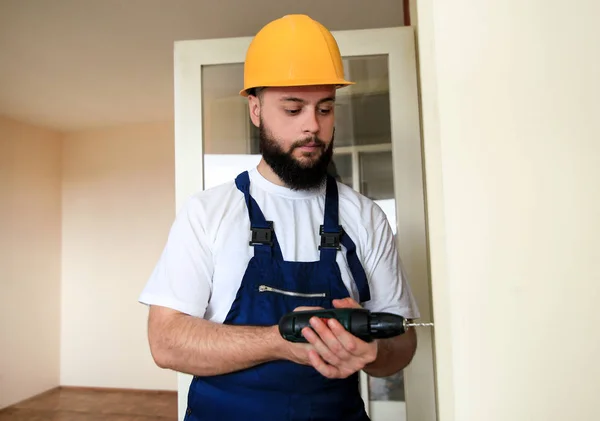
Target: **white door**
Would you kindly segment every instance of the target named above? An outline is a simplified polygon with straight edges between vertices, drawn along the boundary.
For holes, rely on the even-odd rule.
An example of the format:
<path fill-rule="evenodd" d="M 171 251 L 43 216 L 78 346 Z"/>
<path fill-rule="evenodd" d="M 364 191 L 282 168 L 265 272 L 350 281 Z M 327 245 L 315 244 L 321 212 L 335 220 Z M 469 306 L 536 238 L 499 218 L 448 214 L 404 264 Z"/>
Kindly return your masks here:
<path fill-rule="evenodd" d="M 343 182 L 378 202 L 385 211 L 397 236 L 400 255 L 424 320 L 431 321 L 430 295 L 426 243 L 420 125 L 413 27 L 333 32 L 344 58 L 346 77 L 358 84 L 339 90 L 336 111 L 335 170 Z M 240 172 L 259 162 L 257 132 L 249 119 L 246 100 L 238 95 L 243 81 L 243 62 L 251 37 L 182 41 L 175 44 L 175 125 L 176 189 L 177 209 L 194 192 L 232 179 Z M 417 354 L 412 364 L 400 374 L 384 379 L 372 378 L 361 372 L 361 388 L 367 411 L 373 421 L 434 421 L 436 417 L 431 331 L 422 328 L 418 332 L 419 344 Z M 183 419 L 191 376 L 179 373 L 179 418 Z"/>

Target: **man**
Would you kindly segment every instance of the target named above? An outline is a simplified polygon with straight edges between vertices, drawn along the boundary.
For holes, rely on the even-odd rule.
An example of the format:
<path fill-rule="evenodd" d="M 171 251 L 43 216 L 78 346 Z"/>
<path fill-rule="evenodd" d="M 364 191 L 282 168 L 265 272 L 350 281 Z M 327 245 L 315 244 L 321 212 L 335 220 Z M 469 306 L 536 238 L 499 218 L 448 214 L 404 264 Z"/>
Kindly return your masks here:
<path fill-rule="evenodd" d="M 399 263 L 393 236 L 384 212 L 373 202 L 326 174 L 332 159 L 336 89 L 352 84 L 344 79 L 342 62 L 337 44 L 329 31 L 305 15 L 290 15 L 269 23 L 255 36 L 246 56 L 243 96 L 247 97 L 252 123 L 259 128 L 262 159 L 257 167 L 241 173 L 235 180 L 193 195 L 175 218 L 165 249 L 139 301 L 149 305 L 149 338 L 153 358 L 160 367 L 192 374 L 186 420 L 368 420 L 358 388 L 358 373 L 361 369 L 373 376 L 388 376 L 404 368 L 413 359 L 417 338 L 412 330 L 392 339 L 364 342 L 350 334 L 336 321 L 325 322 L 315 317 L 303 334 L 309 343 L 286 342 L 278 332 L 277 322 L 285 313 L 304 308 L 365 308 L 417 318 L 419 314 Z"/>

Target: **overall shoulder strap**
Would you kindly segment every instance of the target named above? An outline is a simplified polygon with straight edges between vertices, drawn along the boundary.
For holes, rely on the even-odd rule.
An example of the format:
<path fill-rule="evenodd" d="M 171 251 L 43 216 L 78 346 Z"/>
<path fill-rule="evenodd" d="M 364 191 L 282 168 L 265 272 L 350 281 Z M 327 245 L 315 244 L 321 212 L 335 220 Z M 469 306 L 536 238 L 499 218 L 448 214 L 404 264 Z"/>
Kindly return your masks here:
<path fill-rule="evenodd" d="M 327 175 L 327 182 L 325 203 L 324 222 L 320 228 L 321 242 L 319 247 L 321 255 L 321 260 L 335 261 L 337 251 L 340 250 L 342 245 L 346 248 L 346 252 L 348 263 L 359 293 L 359 298 L 360 302 L 365 302 L 370 300 L 370 291 L 365 271 L 357 256 L 355 244 L 339 224 L 339 198 L 337 185 L 337 181 L 331 175 Z"/>
<path fill-rule="evenodd" d="M 255 200 L 250 194 L 250 181 L 248 172 L 244 171 L 236 177 L 235 182 L 236 186 L 244 195 L 245 201 L 249 216 L 251 231 L 251 239 L 248 243 L 255 248 L 255 255 L 270 256 L 277 258 L 282 259 L 282 255 L 275 233 L 272 221 L 267 221 Z"/>

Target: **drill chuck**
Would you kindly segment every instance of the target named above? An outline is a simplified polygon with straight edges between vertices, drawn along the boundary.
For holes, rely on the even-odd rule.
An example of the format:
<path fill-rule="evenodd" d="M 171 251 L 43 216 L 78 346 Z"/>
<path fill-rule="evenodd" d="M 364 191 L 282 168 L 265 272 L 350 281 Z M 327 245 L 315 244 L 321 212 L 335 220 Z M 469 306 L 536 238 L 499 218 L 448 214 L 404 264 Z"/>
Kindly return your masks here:
<path fill-rule="evenodd" d="M 370 342 L 376 339 L 388 338 L 400 335 L 406 332 L 406 328 L 418 324 L 413 324 L 402 316 L 390 313 L 378 312 L 372 312 L 366 309 L 326 309 L 322 310 L 308 310 L 288 313 L 281 318 L 279 324 L 279 331 L 282 337 L 291 342 L 307 342 L 302 333 L 302 329 L 306 327 L 311 327 L 310 320 L 313 316 L 323 319 L 335 318 L 348 332 L 366 342 Z"/>

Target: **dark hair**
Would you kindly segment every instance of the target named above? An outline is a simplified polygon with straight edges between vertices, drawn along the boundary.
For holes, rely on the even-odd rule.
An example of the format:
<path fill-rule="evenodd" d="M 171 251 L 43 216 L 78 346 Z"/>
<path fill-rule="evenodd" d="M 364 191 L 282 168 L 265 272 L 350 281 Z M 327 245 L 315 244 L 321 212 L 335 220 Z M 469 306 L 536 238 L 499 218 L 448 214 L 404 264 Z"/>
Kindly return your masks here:
<path fill-rule="evenodd" d="M 258 87 L 254 88 L 251 88 L 246 91 L 248 95 L 250 95 L 258 97 L 260 99 L 262 99 L 261 96 L 262 93 L 265 88 L 263 87 Z"/>

